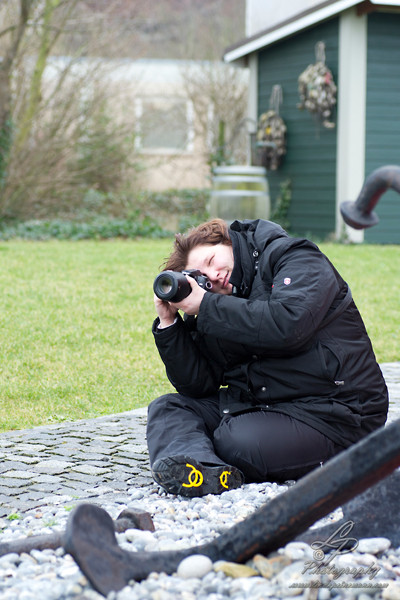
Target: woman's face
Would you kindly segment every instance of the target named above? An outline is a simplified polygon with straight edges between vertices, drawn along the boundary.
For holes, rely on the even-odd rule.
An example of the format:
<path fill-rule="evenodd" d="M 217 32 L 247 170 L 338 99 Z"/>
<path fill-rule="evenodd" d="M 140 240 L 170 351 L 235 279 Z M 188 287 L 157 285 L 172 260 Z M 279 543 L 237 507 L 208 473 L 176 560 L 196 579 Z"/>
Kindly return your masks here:
<path fill-rule="evenodd" d="M 229 281 L 233 268 L 234 263 L 232 246 L 220 243 L 216 245 L 198 245 L 189 252 L 186 269 L 198 269 L 209 278 L 212 284 L 212 292 L 228 295 L 232 293 L 232 285 Z"/>

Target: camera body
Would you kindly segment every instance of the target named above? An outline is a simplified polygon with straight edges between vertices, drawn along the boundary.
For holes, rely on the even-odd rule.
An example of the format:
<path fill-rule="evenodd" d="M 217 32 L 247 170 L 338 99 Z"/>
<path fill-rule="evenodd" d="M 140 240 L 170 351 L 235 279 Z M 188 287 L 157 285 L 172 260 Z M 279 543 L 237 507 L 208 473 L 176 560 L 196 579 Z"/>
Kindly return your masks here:
<path fill-rule="evenodd" d="M 164 301 L 179 302 L 188 296 L 192 290 L 190 285 L 186 278 L 186 275 L 194 278 L 200 287 L 207 290 L 211 290 L 212 284 L 208 278 L 198 270 L 190 269 L 191 270 L 175 271 L 168 270 L 160 273 L 155 279 L 153 286 L 153 290 L 157 297 Z"/>

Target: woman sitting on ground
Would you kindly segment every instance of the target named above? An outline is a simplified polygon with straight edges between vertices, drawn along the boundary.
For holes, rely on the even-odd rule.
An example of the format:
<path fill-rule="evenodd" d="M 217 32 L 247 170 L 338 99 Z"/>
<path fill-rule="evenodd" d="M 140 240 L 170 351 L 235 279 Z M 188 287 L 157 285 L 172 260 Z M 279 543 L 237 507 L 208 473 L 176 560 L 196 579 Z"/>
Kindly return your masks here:
<path fill-rule="evenodd" d="M 316 245 L 306 239 L 292 238 L 277 224 L 262 220 L 235 222 L 228 228 L 224 221 L 215 219 L 176 237 L 173 251 L 164 267 L 171 270 L 197 269 L 209 278 L 213 288 L 207 292 L 191 277 L 187 278 L 193 291 L 179 303 L 166 302 L 155 296 L 155 305 L 158 316 L 153 325 L 154 338 L 169 379 L 177 393 L 166 394 L 151 403 L 148 412 L 147 440 L 153 477 L 168 493 L 196 496 L 233 489 L 245 482 L 284 481 L 299 478 L 385 423 L 388 409 L 387 389 L 362 320 L 346 283 Z"/>

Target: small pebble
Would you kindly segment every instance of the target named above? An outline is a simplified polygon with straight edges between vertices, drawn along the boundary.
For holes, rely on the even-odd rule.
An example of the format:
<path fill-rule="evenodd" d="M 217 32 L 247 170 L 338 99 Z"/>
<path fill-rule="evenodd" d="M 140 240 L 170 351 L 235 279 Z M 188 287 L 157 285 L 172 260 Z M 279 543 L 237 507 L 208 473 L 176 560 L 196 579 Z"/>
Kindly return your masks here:
<path fill-rule="evenodd" d="M 302 542 L 293 542 L 286 545 L 284 549 L 284 554 L 289 558 L 293 560 L 304 559 L 313 559 L 313 552 L 309 545 Z"/>
<path fill-rule="evenodd" d="M 378 554 L 387 550 L 391 546 L 391 542 L 386 538 L 382 538 L 376 537 L 378 538 L 364 538 L 359 540 L 359 543 L 357 548 L 358 552 L 365 553 Z"/>
<path fill-rule="evenodd" d="M 398 583 L 390 582 L 386 589 L 382 592 L 382 598 L 385 600 L 400 600 L 400 583 Z"/>
<path fill-rule="evenodd" d="M 193 577 L 197 578 L 201 578 L 211 571 L 213 567 L 213 563 L 207 556 L 194 554 L 182 560 L 178 567 L 177 572 L 178 577 L 185 579 L 191 578 Z"/>
<path fill-rule="evenodd" d="M 241 578 L 254 577 L 260 574 L 253 568 L 249 566 L 232 562 L 224 561 L 219 561 L 214 565 L 214 569 L 216 572 L 221 571 L 229 577 L 237 578 Z"/>

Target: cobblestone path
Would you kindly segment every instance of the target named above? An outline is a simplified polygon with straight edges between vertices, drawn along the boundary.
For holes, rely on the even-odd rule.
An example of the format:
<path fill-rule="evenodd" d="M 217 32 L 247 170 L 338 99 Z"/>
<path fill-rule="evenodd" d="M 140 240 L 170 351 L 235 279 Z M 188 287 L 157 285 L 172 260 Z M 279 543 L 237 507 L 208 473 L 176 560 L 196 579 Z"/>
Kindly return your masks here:
<path fill-rule="evenodd" d="M 126 493 L 129 488 L 154 485 L 150 474 L 145 436 L 146 408 L 94 419 L 50 425 L 29 430 L 13 431 L 0 434 L 0 518 L 47 505 L 74 503 L 91 498 L 100 501 L 110 501 L 123 504 L 127 498 Z M 400 417 L 400 362 L 380 365 L 389 388 L 390 400 L 389 422 Z"/>

